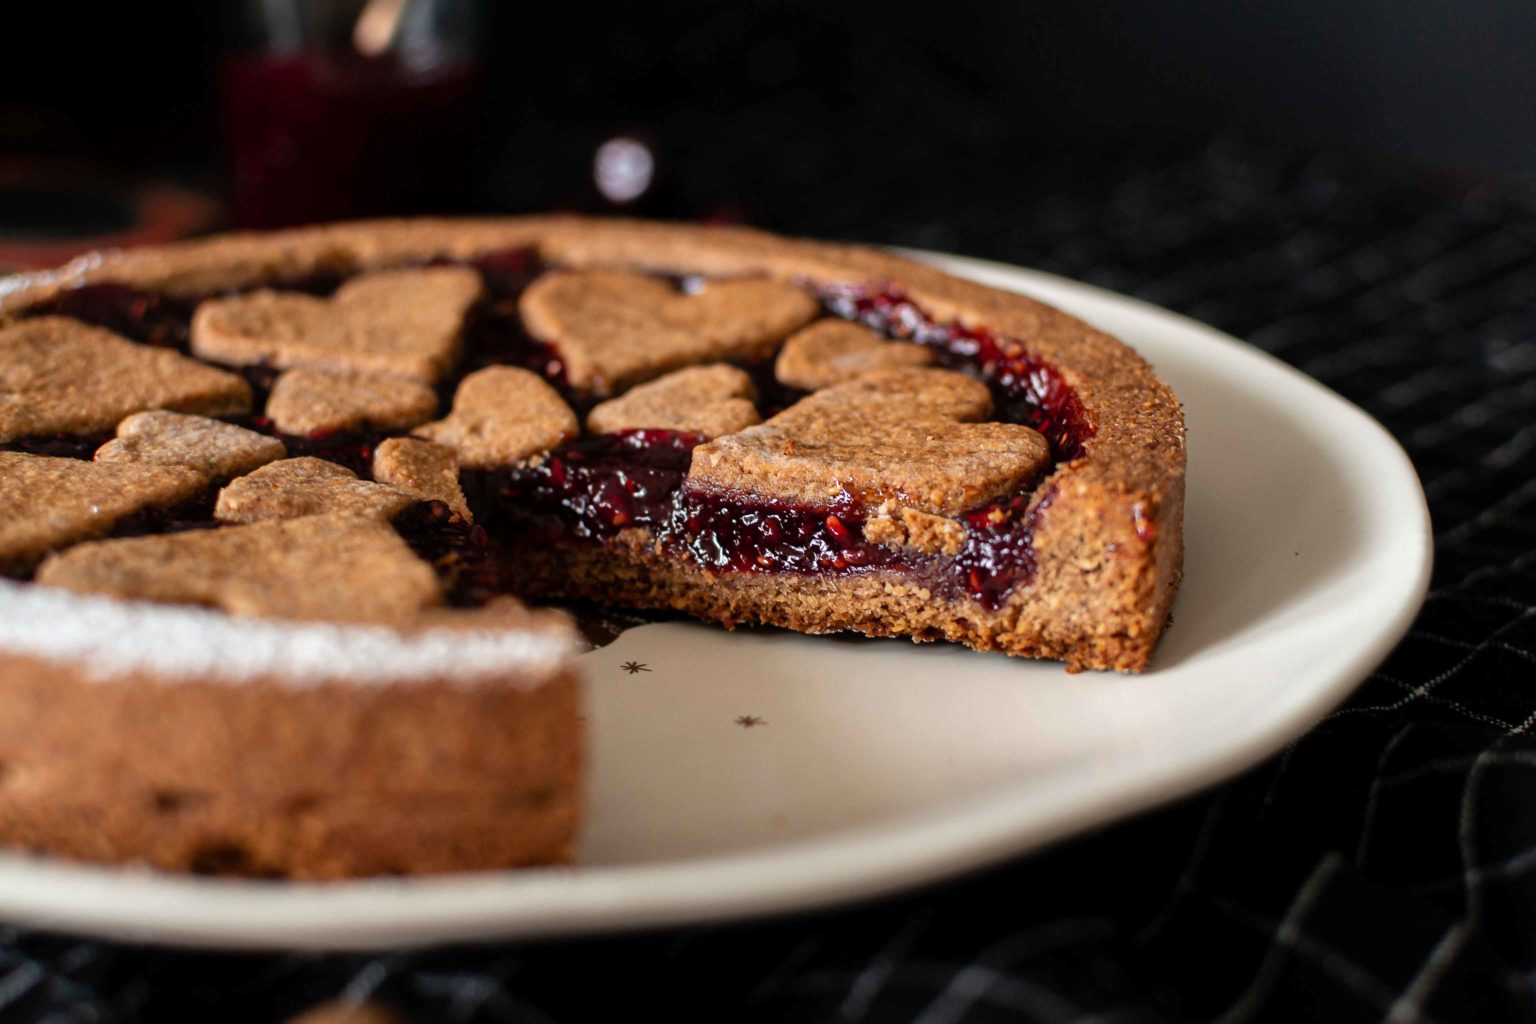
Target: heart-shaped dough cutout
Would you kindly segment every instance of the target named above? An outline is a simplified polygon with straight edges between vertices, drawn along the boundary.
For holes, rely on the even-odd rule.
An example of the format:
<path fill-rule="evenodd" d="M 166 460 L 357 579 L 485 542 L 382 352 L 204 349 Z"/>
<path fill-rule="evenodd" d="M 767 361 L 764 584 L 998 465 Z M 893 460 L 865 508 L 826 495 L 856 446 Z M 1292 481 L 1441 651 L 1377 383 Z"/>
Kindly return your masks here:
<path fill-rule="evenodd" d="M 318 367 L 301 367 L 285 371 L 274 383 L 266 405 L 266 415 L 280 432 L 292 435 L 306 435 L 346 429 L 404 430 L 431 419 L 437 410 L 437 393 L 422 381 L 391 374 Z"/>
<path fill-rule="evenodd" d="M 634 429 L 660 429 L 701 434 L 707 437 L 716 437 L 735 432 L 758 423 L 761 419 L 754 403 L 756 392 L 749 375 L 741 369 L 725 364 L 713 364 L 674 371 L 656 380 L 635 387 L 619 397 L 602 403 L 592 409 L 587 418 L 588 429 L 596 433 L 610 433 Z"/>
<path fill-rule="evenodd" d="M 462 468 L 490 469 L 520 464 L 580 434 L 575 414 L 556 391 L 540 377 L 524 369 L 495 365 L 467 375 L 458 387 L 449 417 L 414 429 L 413 435 L 453 448 Z"/>
<path fill-rule="evenodd" d="M 458 461 L 454 450 L 446 446 L 415 438 L 391 438 L 381 442 L 375 451 L 372 466 L 374 480 L 410 494 L 420 501 L 441 501 L 465 522 L 474 522 L 458 477 Z"/>
<path fill-rule="evenodd" d="M 122 418 L 143 410 L 164 409 L 215 416 L 244 412 L 250 409 L 251 393 L 248 384 L 238 375 L 204 365 L 170 350 L 136 344 L 110 332 L 64 317 L 41 317 L 0 328 L 0 442 L 38 434 L 97 434 L 111 431 Z"/>
<path fill-rule="evenodd" d="M 887 340 L 866 326 L 828 317 L 796 333 L 786 341 L 775 362 L 775 378 L 785 386 L 812 391 L 879 370 L 926 366 L 934 362 L 933 351 L 915 343 Z"/>
<path fill-rule="evenodd" d="M 419 558 L 386 522 L 345 515 L 320 515 L 217 529 L 86 543 L 50 558 L 38 571 L 37 583 L 83 592 L 104 593 L 123 598 L 210 606 L 234 615 L 327 620 L 400 622 L 414 620 L 422 610 L 441 604 L 442 588 L 434 570 Z"/>
<path fill-rule="evenodd" d="M 368 273 L 349 280 L 329 299 L 293 292 L 264 290 L 201 302 L 192 320 L 191 351 L 204 358 L 233 365 L 268 364 L 278 367 L 319 366 L 397 374 L 433 382 L 449 371 L 459 353 L 464 316 L 483 292 L 479 274 L 465 267 L 441 267 Z"/>
<path fill-rule="evenodd" d="M 210 484 L 251 472 L 272 461 L 283 458 L 287 451 L 278 439 L 214 419 L 161 411 L 134 414 L 117 425 L 116 438 L 100 447 L 94 455 L 95 462 L 134 463 L 187 468 L 197 472 Z"/>
<path fill-rule="evenodd" d="M 1043 436 L 1025 425 L 980 421 L 992 411 L 987 386 L 963 374 L 933 369 L 879 371 L 817 392 L 760 425 L 695 447 L 687 485 L 693 488 L 746 491 L 797 503 L 823 505 L 850 498 L 872 508 L 885 503 L 951 518 L 982 503 L 1021 490 L 1049 466 L 1049 448 Z"/>
<path fill-rule="evenodd" d="M 334 513 L 381 519 L 391 518 L 415 502 L 413 496 L 389 485 L 360 479 L 350 469 L 313 457 L 300 457 L 276 461 L 225 486 L 219 493 L 215 507 L 215 518 L 222 522 L 242 523 Z"/>
<path fill-rule="evenodd" d="M 769 356 L 788 335 L 813 319 L 821 307 L 809 292 L 789 283 L 765 279 L 738 279 L 709 282 L 696 292 L 680 292 L 665 280 L 637 273 L 613 271 L 553 272 L 535 281 L 520 297 L 519 310 L 529 334 L 559 350 L 570 387 L 599 396 L 611 395 L 628 386 L 695 363 Z"/>
<path fill-rule="evenodd" d="M 0 573 L 24 572 L 51 550 L 73 542 L 105 535 L 126 517 L 147 508 L 171 506 L 194 497 L 207 486 L 201 474 L 189 468 L 134 463 L 102 463 L 0 451 Z"/>

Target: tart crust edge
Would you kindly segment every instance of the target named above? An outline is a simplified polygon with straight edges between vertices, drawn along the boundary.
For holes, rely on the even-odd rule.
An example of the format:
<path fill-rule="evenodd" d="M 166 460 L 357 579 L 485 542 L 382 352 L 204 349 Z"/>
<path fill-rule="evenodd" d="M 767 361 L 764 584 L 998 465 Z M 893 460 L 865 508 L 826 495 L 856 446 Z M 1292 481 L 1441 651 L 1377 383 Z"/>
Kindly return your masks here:
<path fill-rule="evenodd" d="M 346 679 L 299 688 L 256 678 L 238 686 L 215 681 L 167 682 L 160 674 L 133 673 L 103 681 L 74 665 L 8 653 L 0 677 L 0 748 L 6 753 L 0 783 L 0 841 L 9 847 L 99 863 L 135 862 L 170 871 L 311 880 L 569 863 L 581 811 L 584 731 L 576 674 L 565 666 L 534 685 L 466 685 L 446 679 L 401 686 L 359 686 Z"/>

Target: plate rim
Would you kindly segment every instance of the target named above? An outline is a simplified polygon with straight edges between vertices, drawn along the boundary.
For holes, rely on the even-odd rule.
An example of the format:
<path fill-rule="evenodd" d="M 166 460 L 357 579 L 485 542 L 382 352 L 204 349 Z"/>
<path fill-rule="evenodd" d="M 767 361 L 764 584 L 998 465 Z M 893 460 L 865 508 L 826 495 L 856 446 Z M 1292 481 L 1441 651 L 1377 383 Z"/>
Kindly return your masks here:
<path fill-rule="evenodd" d="M 420 878 L 304 883 L 192 878 L 132 867 L 82 865 L 24 854 L 0 853 L 0 916 L 18 924 L 136 942 L 240 950 L 372 950 L 458 941 L 565 936 L 752 918 L 856 901 L 932 884 L 1041 847 L 1073 834 L 1201 791 L 1258 763 L 1311 727 L 1359 685 L 1406 633 L 1428 593 L 1434 541 L 1423 487 L 1405 450 L 1378 421 L 1339 394 L 1261 349 L 1151 302 L 1037 270 L 982 259 L 913 249 L 893 251 L 969 279 L 1030 294 L 1043 287 L 1054 306 L 1061 295 L 1114 304 L 1177 326 L 1192 337 L 1252 360 L 1357 422 L 1410 488 L 1419 541 L 1412 581 L 1377 628 L 1326 681 L 1316 682 L 1305 696 L 1213 755 L 1091 792 L 1078 803 L 1067 802 L 1042 821 L 1037 810 L 1023 816 L 1018 806 L 1036 797 L 1024 783 L 947 805 L 915 819 L 894 820 L 759 848 L 652 864 L 542 868 Z"/>

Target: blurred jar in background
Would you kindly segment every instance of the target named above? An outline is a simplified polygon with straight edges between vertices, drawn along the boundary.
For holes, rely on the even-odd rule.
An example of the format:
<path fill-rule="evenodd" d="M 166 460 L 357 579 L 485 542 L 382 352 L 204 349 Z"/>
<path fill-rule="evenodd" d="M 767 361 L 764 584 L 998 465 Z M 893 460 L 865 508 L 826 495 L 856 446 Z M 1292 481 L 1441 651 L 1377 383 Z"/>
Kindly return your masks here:
<path fill-rule="evenodd" d="M 222 62 L 219 77 L 222 118 L 231 172 L 231 215 L 238 226 L 258 228 L 287 226 L 353 217 L 452 211 L 463 207 L 479 75 L 475 46 L 477 13 L 474 0 L 245 0 L 235 29 L 236 47 Z"/>

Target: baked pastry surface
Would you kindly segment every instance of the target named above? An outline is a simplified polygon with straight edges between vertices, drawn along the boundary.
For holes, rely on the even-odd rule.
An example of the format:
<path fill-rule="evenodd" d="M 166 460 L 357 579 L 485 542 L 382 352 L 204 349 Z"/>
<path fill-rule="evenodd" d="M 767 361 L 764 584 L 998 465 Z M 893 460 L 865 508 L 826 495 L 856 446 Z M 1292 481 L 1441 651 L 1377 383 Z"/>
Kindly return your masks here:
<path fill-rule="evenodd" d="M 948 641 L 1085 668 L 1142 671 L 1167 621 L 1182 562 L 1183 418 L 1175 396 L 1128 346 L 1048 306 L 870 249 L 784 239 L 748 230 L 559 218 L 371 222 L 205 240 L 85 258 L 55 272 L 0 280 L 0 497 L 25 512 L 0 515 L 0 696 L 0 842 L 69 855 L 217 872 L 320 877 L 543 864 L 567 858 L 579 816 L 580 719 L 569 621 L 519 602 L 574 599 L 683 611 L 712 621 Z"/>

